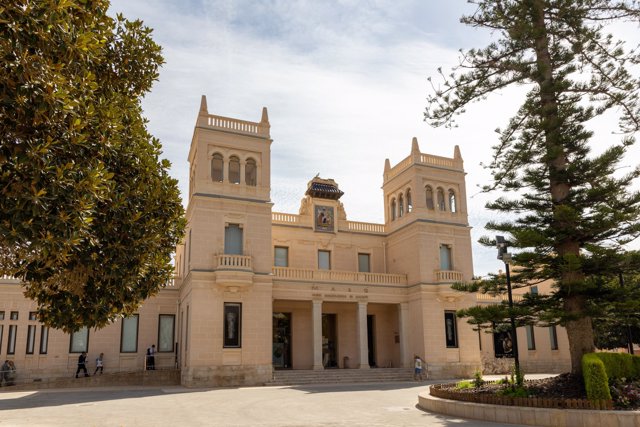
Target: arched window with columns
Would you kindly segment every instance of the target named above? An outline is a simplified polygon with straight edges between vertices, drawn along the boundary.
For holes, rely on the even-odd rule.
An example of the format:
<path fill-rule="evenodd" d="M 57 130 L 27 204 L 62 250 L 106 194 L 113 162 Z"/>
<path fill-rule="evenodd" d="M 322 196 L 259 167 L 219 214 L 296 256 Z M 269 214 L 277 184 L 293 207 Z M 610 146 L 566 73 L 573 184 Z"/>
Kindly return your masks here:
<path fill-rule="evenodd" d="M 404 214 L 404 201 L 403 196 L 401 193 L 398 198 L 398 217 L 402 217 Z"/>
<path fill-rule="evenodd" d="M 390 206 L 390 215 L 391 221 L 394 221 L 396 218 L 396 200 L 394 197 L 391 201 Z"/>
<path fill-rule="evenodd" d="M 407 210 L 406 208 L 407 213 L 410 213 L 412 210 L 413 209 L 412 200 L 411 190 L 409 189 L 407 189 L 406 194 L 406 200 Z"/>
<path fill-rule="evenodd" d="M 223 182 L 224 178 L 224 161 L 223 157 L 220 153 L 216 153 L 212 155 L 211 166 L 211 177 L 214 182 Z"/>
<path fill-rule="evenodd" d="M 240 159 L 236 156 L 231 156 L 229 160 L 229 182 L 236 184 L 240 184 Z"/>
<path fill-rule="evenodd" d="M 427 185 L 425 188 L 426 205 L 427 209 L 434 210 L 434 207 L 433 190 L 431 186 Z"/>
<path fill-rule="evenodd" d="M 257 186 L 257 168 L 256 161 L 252 158 L 248 158 L 245 165 L 245 181 L 246 185 L 251 186 Z"/>
<path fill-rule="evenodd" d="M 442 188 L 438 188 L 437 191 L 437 205 L 439 210 L 442 211 L 446 211 L 446 205 L 444 191 Z"/>
<path fill-rule="evenodd" d="M 449 204 L 450 210 L 452 213 L 456 213 L 457 212 L 457 208 L 456 197 L 455 193 L 451 188 L 449 191 Z"/>

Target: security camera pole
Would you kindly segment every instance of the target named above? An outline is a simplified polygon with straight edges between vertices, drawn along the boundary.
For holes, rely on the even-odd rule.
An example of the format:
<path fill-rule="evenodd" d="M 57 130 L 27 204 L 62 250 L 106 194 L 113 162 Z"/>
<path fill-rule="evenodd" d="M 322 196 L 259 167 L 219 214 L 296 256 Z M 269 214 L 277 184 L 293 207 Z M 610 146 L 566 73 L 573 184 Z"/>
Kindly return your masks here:
<path fill-rule="evenodd" d="M 516 328 L 515 319 L 513 315 L 513 300 L 510 276 L 510 268 L 509 264 L 511 260 L 511 255 L 507 251 L 508 243 L 503 236 L 496 236 L 496 245 L 498 249 L 498 256 L 497 258 L 503 261 L 505 265 L 509 307 L 510 311 L 510 320 L 512 332 L 513 347 L 516 372 L 520 372 L 518 345 L 517 333 Z"/>

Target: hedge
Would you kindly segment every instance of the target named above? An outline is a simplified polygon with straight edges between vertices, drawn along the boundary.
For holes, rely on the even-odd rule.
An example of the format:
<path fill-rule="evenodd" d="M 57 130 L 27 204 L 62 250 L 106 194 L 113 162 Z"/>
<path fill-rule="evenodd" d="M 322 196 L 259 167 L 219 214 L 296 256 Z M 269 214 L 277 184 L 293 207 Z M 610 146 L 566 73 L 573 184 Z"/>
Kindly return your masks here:
<path fill-rule="evenodd" d="M 594 400 L 603 399 L 610 400 L 612 399 L 609 388 L 607 373 L 603 362 L 595 353 L 584 354 L 582 358 L 582 364 L 583 376 L 588 400 Z"/>
<path fill-rule="evenodd" d="M 634 356 L 624 353 L 612 353 L 603 352 L 599 353 L 594 353 L 604 364 L 608 378 L 613 379 L 619 379 L 623 378 L 630 379 L 636 379 L 640 377 L 640 357 Z"/>

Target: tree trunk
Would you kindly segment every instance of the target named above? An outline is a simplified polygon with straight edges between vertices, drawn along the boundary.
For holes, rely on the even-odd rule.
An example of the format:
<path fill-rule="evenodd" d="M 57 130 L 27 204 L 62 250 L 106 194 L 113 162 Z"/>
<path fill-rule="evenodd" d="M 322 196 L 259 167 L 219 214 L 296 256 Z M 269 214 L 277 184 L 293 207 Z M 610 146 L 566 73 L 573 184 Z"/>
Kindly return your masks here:
<path fill-rule="evenodd" d="M 549 50 L 550 42 L 546 26 L 544 11 L 544 0 L 529 0 L 527 3 L 532 21 L 537 70 L 536 77 L 540 92 L 540 122 L 543 129 L 547 153 L 549 157 L 548 163 L 549 171 L 549 194 L 553 203 L 553 220 L 551 224 L 552 233 L 556 236 L 564 236 L 554 242 L 554 249 L 560 263 L 569 262 L 573 259 L 578 259 L 580 255 L 580 244 L 570 233 L 574 226 L 562 211 L 570 207 L 570 194 L 571 186 L 567 179 L 565 172 L 568 166 L 569 159 L 561 137 L 563 130 L 563 119 L 560 114 L 557 90 L 554 73 L 555 69 Z M 579 267 L 575 270 L 569 269 L 562 271 L 559 285 L 565 295 L 564 308 L 567 315 L 575 318 L 565 325 L 569 340 L 569 348 L 571 356 L 571 368 L 573 373 L 581 373 L 582 369 L 581 362 L 582 354 L 593 351 L 593 331 L 590 318 L 584 316 L 587 298 L 571 288 L 581 285 L 585 277 Z"/>
<path fill-rule="evenodd" d="M 582 374 L 582 366 L 581 361 L 584 354 L 593 352 L 595 348 L 592 322 L 590 317 L 581 317 L 573 321 L 568 322 L 565 326 L 569 339 L 569 346 L 571 362 L 571 372 L 575 374 Z M 577 296 L 567 296 L 564 301 L 564 305 L 565 311 L 569 314 L 575 314 L 579 316 L 584 312 L 586 300 L 585 296 L 579 295 Z"/>

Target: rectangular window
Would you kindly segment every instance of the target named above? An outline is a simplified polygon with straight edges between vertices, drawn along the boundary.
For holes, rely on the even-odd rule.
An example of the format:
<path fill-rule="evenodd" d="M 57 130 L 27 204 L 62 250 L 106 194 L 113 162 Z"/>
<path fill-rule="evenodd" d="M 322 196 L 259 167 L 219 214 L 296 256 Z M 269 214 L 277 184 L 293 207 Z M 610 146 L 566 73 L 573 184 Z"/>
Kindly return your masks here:
<path fill-rule="evenodd" d="M 28 325 L 27 336 L 26 354 L 33 354 L 34 352 L 35 345 L 36 325 Z"/>
<path fill-rule="evenodd" d="M 549 327 L 551 350 L 558 350 L 558 346 L 557 335 L 556 325 L 553 325 Z"/>
<path fill-rule="evenodd" d="M 225 228 L 224 253 L 231 255 L 243 255 L 243 231 L 239 224 L 228 224 Z"/>
<path fill-rule="evenodd" d="M 17 311 L 11 311 L 10 314 L 10 320 L 18 320 L 19 316 L 19 312 Z"/>
<path fill-rule="evenodd" d="M 279 267 L 288 267 L 288 248 L 286 247 L 275 247 L 274 250 L 274 266 Z"/>
<path fill-rule="evenodd" d="M 457 334 L 456 315 L 454 311 L 445 311 L 445 326 L 446 348 L 458 348 L 457 338 Z"/>
<path fill-rule="evenodd" d="M 526 329 L 527 342 L 527 346 L 528 350 L 534 350 L 536 349 L 535 340 L 534 329 L 533 325 L 526 325 L 525 329 Z"/>
<path fill-rule="evenodd" d="M 41 354 L 47 354 L 48 348 L 48 341 L 49 327 L 43 325 L 42 327 L 41 325 L 40 347 L 39 352 Z"/>
<path fill-rule="evenodd" d="M 360 253 L 358 255 L 358 271 L 361 272 L 370 272 L 370 254 Z"/>
<path fill-rule="evenodd" d="M 70 348 L 69 353 L 79 353 L 88 351 L 88 346 L 89 332 L 87 327 L 83 327 L 75 332 L 71 334 L 70 344 Z"/>
<path fill-rule="evenodd" d="M 241 327 L 242 303 L 224 303 L 224 348 L 241 348 Z"/>
<path fill-rule="evenodd" d="M 538 293 L 538 287 L 534 285 L 530 287 L 530 293 L 533 295 L 537 295 Z"/>
<path fill-rule="evenodd" d="M 174 352 L 174 337 L 175 319 L 175 315 L 159 314 L 158 339 L 158 352 Z"/>
<path fill-rule="evenodd" d="M 37 319 L 37 312 L 29 312 L 29 321 L 36 321 Z"/>
<path fill-rule="evenodd" d="M 138 313 L 133 315 L 122 319 L 121 334 L 121 340 L 120 353 L 133 353 L 137 352 L 138 340 L 138 333 L 139 317 Z"/>
<path fill-rule="evenodd" d="M 442 244 L 440 247 L 440 269 L 447 271 L 453 270 L 451 252 L 451 246 Z"/>
<path fill-rule="evenodd" d="M 4 326 L 2 325 L 0 325 L 0 355 L 2 351 L 1 346 L 3 338 L 3 332 Z"/>
<path fill-rule="evenodd" d="M 7 354 L 11 355 L 15 354 L 16 337 L 17 333 L 17 325 L 9 325 L 8 341 L 7 348 Z"/>
<path fill-rule="evenodd" d="M 0 311 L 0 322 L 2 319 L 3 321 L 5 317 L 5 313 L 4 311 Z"/>
<path fill-rule="evenodd" d="M 331 268 L 330 256 L 331 252 L 329 251 L 323 250 L 319 250 L 318 253 L 318 269 L 323 270 L 330 270 Z"/>

